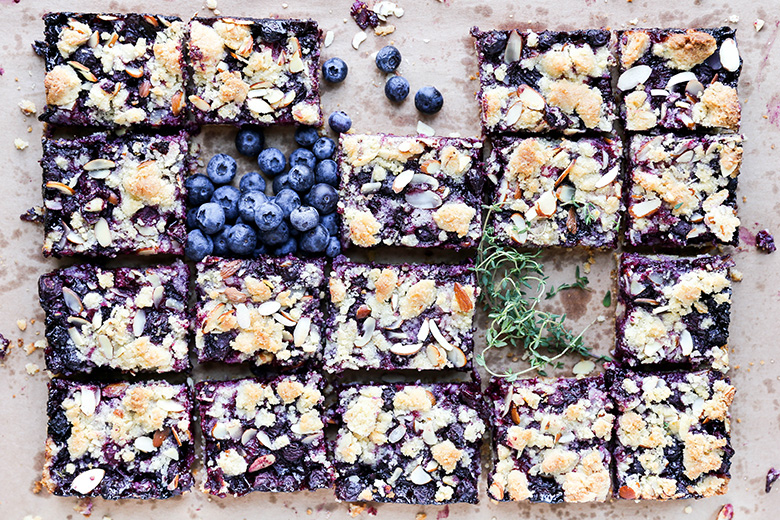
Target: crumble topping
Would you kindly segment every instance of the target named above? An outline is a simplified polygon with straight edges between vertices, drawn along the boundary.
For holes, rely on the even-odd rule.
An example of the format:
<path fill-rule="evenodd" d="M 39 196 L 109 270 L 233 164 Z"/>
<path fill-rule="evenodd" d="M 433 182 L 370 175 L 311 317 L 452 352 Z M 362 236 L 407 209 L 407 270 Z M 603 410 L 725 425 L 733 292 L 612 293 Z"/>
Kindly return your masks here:
<path fill-rule="evenodd" d="M 714 37 L 707 33 L 690 29 L 683 33 L 673 33 L 667 36 L 663 42 L 653 45 L 653 53 L 668 60 L 667 66 L 680 70 L 688 70 L 702 63 L 717 50 L 717 43 Z"/>
<path fill-rule="evenodd" d="M 741 119 L 741 109 L 736 89 L 725 85 L 720 82 L 716 82 L 704 89 L 700 101 L 693 106 L 693 118 L 694 122 L 709 128 L 725 128 L 733 130 L 738 130 Z"/>
<path fill-rule="evenodd" d="M 628 31 L 626 34 L 626 41 L 621 43 L 621 63 L 624 68 L 629 68 L 640 58 L 641 58 L 650 47 L 650 37 L 645 31 Z"/>

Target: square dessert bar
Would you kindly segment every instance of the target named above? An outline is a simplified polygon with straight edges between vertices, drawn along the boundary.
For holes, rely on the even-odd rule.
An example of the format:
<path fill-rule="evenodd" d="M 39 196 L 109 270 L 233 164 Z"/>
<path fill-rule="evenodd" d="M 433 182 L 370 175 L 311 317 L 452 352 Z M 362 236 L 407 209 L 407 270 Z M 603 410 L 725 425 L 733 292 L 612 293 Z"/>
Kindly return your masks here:
<path fill-rule="evenodd" d="M 476 139 L 411 136 L 341 134 L 338 159 L 341 176 L 338 210 L 342 217 L 342 242 L 344 247 L 357 246 L 365 248 L 379 245 L 417 247 L 439 247 L 458 249 L 475 247 L 481 236 L 481 215 L 482 175 L 478 169 L 482 144 Z"/>
<path fill-rule="evenodd" d="M 188 137 L 185 133 L 163 136 L 128 133 L 118 137 L 102 133 L 71 139 L 44 139 L 43 156 L 40 162 L 43 170 L 44 226 L 45 232 L 43 250 L 45 256 L 70 256 L 79 254 L 89 256 L 114 257 L 120 254 L 182 254 L 185 237 L 185 195 L 183 177 L 190 167 Z"/>
<path fill-rule="evenodd" d="M 206 474 L 203 491 L 220 496 L 241 496 L 253 491 L 290 492 L 331 487 L 333 479 L 332 463 L 328 460 L 322 415 L 324 397 L 321 392 L 323 384 L 321 376 L 311 373 L 307 376 L 282 376 L 267 382 L 250 379 L 223 382 L 209 381 L 197 383 L 196 391 L 205 443 L 204 450 Z"/>
<path fill-rule="evenodd" d="M 322 112 L 320 106 L 319 81 L 320 31 L 316 22 L 309 20 L 196 18 L 191 21 L 188 45 L 193 87 L 188 99 L 193 107 L 192 111 L 197 121 L 203 124 L 255 124 L 264 125 L 285 124 L 322 125 Z"/>
<path fill-rule="evenodd" d="M 348 262 L 345 257 L 338 257 L 334 262 L 330 278 L 330 301 L 325 352 L 325 369 L 330 372 L 374 368 L 387 370 L 398 369 L 413 369 L 422 370 L 452 368 L 459 369 L 470 369 L 474 342 L 474 313 L 477 290 L 475 276 L 468 265 L 399 265 L 363 264 Z"/>
<path fill-rule="evenodd" d="M 137 124 L 148 126 L 183 126 L 186 121 L 185 98 L 186 69 L 182 52 L 186 26 L 179 18 L 156 15 L 131 14 L 50 13 L 44 16 L 45 39 L 35 44 L 35 51 L 45 59 L 46 74 L 44 83 L 47 106 L 40 119 L 57 125 L 76 126 L 121 127 Z"/>
<path fill-rule="evenodd" d="M 534 246 L 559 246 L 616 247 L 621 218 L 625 208 L 622 195 L 624 175 L 621 171 L 621 142 L 610 138 L 596 138 L 562 139 L 501 137 L 494 140 L 492 153 L 486 165 L 487 178 L 495 184 L 493 202 L 496 207 L 492 213 L 491 222 L 494 234 L 500 242 L 507 244 Z"/>
<path fill-rule="evenodd" d="M 742 63 L 735 40 L 735 29 L 728 27 L 703 29 L 634 29 L 617 32 L 617 50 L 620 75 L 616 86 L 622 97 L 621 114 L 628 131 L 644 131 L 658 128 L 669 130 L 718 130 L 737 131 L 740 123 L 741 111 L 737 88 Z"/>
<path fill-rule="evenodd" d="M 187 309 L 189 266 L 178 260 L 173 265 L 135 268 L 104 269 L 90 264 L 72 266 L 56 270 L 42 276 L 39 280 L 40 303 L 46 315 L 46 367 L 56 374 L 70 375 L 90 372 L 105 368 L 131 372 L 180 372 L 189 370 L 188 341 L 190 321 Z"/>
<path fill-rule="evenodd" d="M 125 382 L 111 384 L 81 383 L 55 379 L 49 383 L 48 415 L 49 419 L 42 484 L 52 493 L 61 496 L 96 496 L 108 499 L 124 499 L 129 498 L 156 499 L 169 498 L 189 491 L 193 483 L 191 468 L 194 457 L 194 446 L 191 425 L 191 392 L 188 386 L 151 381 L 130 384 Z"/>
<path fill-rule="evenodd" d="M 733 452 L 730 441 L 730 405 L 736 391 L 727 378 L 717 372 L 703 371 L 699 372 L 637 373 L 624 370 L 612 370 L 607 375 L 611 394 L 617 405 L 617 420 L 614 451 L 616 496 L 626 499 L 657 499 L 702 498 L 726 493 L 730 476 L 730 463 Z"/>
<path fill-rule="evenodd" d="M 336 473 L 336 498 L 346 501 L 369 501 L 417 504 L 436 504 L 460 502 L 477 503 L 481 441 L 486 429 L 479 385 L 471 383 L 460 384 L 351 386 L 341 391 L 336 416 L 339 428 L 334 454 Z"/>
<path fill-rule="evenodd" d="M 196 346 L 199 362 L 215 361 L 238 363 L 249 361 L 256 365 L 271 365 L 289 368 L 296 367 L 321 354 L 323 314 L 319 305 L 325 288 L 324 259 L 303 260 L 289 255 L 285 257 L 262 257 L 252 260 L 227 260 L 209 256 L 197 265 L 196 285 L 199 299 L 196 308 Z"/>
<path fill-rule="evenodd" d="M 700 246 L 715 244 L 738 245 L 740 220 L 737 216 L 737 187 L 742 157 L 742 138 L 738 135 L 684 136 L 663 134 L 654 136 L 636 135 L 631 138 L 629 157 L 628 224 L 626 231 L 628 241 L 631 245 L 669 247 Z"/>
<path fill-rule="evenodd" d="M 482 31 L 475 27 L 470 31 L 475 40 L 479 64 L 480 90 L 478 97 L 480 103 L 483 130 L 488 134 L 561 132 L 568 133 L 590 131 L 610 132 L 617 115 L 611 81 L 611 70 L 615 64 L 610 45 L 612 34 L 609 30 L 584 30 L 567 32 L 504 30 Z"/>
<path fill-rule="evenodd" d="M 621 256 L 618 284 L 620 305 L 623 309 L 617 318 L 615 360 L 623 366 L 636 367 L 652 365 L 696 367 L 710 367 L 724 372 L 728 370 L 728 333 L 732 292 L 728 269 L 734 265 L 729 256 L 702 256 L 694 258 L 679 258 L 663 256 L 649 257 L 626 253 Z"/>
<path fill-rule="evenodd" d="M 489 477 L 488 492 L 491 498 L 504 501 L 561 502 L 603 502 L 610 497 L 611 482 L 609 445 L 611 441 L 614 418 L 612 404 L 602 375 L 577 379 L 522 379 L 512 382 L 494 378 L 488 389 L 494 427 L 493 444 L 493 471 Z"/>

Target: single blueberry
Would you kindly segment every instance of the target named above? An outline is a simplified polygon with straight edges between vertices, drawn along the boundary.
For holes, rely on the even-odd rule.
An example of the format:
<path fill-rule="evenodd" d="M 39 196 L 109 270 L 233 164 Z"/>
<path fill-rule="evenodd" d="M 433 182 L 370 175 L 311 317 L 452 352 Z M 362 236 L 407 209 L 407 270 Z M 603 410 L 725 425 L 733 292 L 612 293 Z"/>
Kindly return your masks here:
<path fill-rule="evenodd" d="M 318 162 L 315 172 L 315 182 L 328 184 L 337 188 L 339 184 L 338 166 L 336 162 L 331 159 L 326 159 Z"/>
<path fill-rule="evenodd" d="M 266 181 L 259 172 L 252 171 L 245 174 L 240 178 L 239 187 L 241 192 L 256 191 L 264 192 L 266 188 Z"/>
<path fill-rule="evenodd" d="M 334 236 L 331 236 L 328 241 L 327 248 L 326 246 L 325 252 L 326 256 L 330 258 L 334 258 L 341 253 L 341 244 L 338 238 Z"/>
<path fill-rule="evenodd" d="M 321 223 L 332 237 L 338 234 L 339 221 L 339 217 L 338 213 L 334 212 L 323 215 L 320 219 L 320 225 Z"/>
<path fill-rule="evenodd" d="M 491 57 L 496 56 L 505 50 L 508 38 L 508 34 L 501 31 L 492 31 L 480 39 L 479 44 L 482 51 L 486 56 Z"/>
<path fill-rule="evenodd" d="M 198 208 L 189 208 L 186 213 L 186 225 L 188 230 L 196 229 L 198 227 L 197 222 L 197 212 Z"/>
<path fill-rule="evenodd" d="M 226 221 L 234 221 L 238 216 L 238 201 L 241 195 L 241 193 L 239 189 L 229 185 L 225 185 L 216 189 L 212 197 L 212 202 L 217 202 L 223 207 Z"/>
<path fill-rule="evenodd" d="M 421 112 L 428 114 L 433 114 L 437 112 L 442 108 L 444 100 L 442 95 L 434 86 L 425 86 L 418 90 L 415 96 L 415 107 Z"/>
<path fill-rule="evenodd" d="M 321 183 L 313 186 L 306 197 L 308 203 L 319 211 L 320 214 L 327 214 L 333 212 L 336 208 L 338 200 L 338 193 L 334 187 L 327 184 Z"/>
<path fill-rule="evenodd" d="M 334 140 L 328 137 L 320 137 L 315 143 L 312 150 L 316 158 L 320 160 L 324 160 L 332 158 L 336 150 L 336 144 Z"/>
<path fill-rule="evenodd" d="M 290 168 L 300 165 L 302 165 L 312 170 L 316 167 L 316 158 L 313 152 L 305 148 L 298 148 L 291 153 L 289 160 Z"/>
<path fill-rule="evenodd" d="M 263 233 L 262 239 L 265 244 L 270 246 L 279 245 L 289 240 L 290 234 L 288 225 L 282 220 L 279 225 L 276 227 Z"/>
<path fill-rule="evenodd" d="M 334 132 L 339 133 L 345 133 L 351 128 L 352 124 L 351 118 L 343 111 L 337 111 L 332 113 L 329 117 L 328 122 L 330 127 Z"/>
<path fill-rule="evenodd" d="M 213 244 L 213 248 L 212 255 L 216 256 L 225 257 L 229 255 L 229 250 L 228 239 L 229 233 L 233 226 L 225 226 L 219 233 L 215 234 L 212 238 Z"/>
<path fill-rule="evenodd" d="M 597 47 L 602 46 L 608 42 L 609 38 L 609 32 L 605 30 L 591 29 L 584 32 L 589 42 L 592 47 Z"/>
<path fill-rule="evenodd" d="M 299 194 L 288 187 L 278 192 L 275 198 L 275 203 L 283 210 L 284 218 L 289 218 L 293 210 L 301 206 L 301 200 Z"/>
<path fill-rule="evenodd" d="M 289 189 L 289 185 L 288 174 L 285 173 L 274 178 L 272 184 L 272 189 L 275 194 L 280 193 L 284 189 Z"/>
<path fill-rule="evenodd" d="M 314 174 L 311 168 L 299 164 L 291 168 L 288 174 L 288 181 L 290 188 L 299 193 L 306 192 L 311 189 L 314 183 Z"/>
<path fill-rule="evenodd" d="M 260 231 L 269 231 L 278 227 L 284 221 L 284 214 L 282 208 L 274 202 L 266 202 L 259 204 L 255 210 L 255 221 L 256 225 Z"/>
<path fill-rule="evenodd" d="M 265 19 L 259 25 L 260 36 L 264 41 L 273 43 L 281 40 L 287 36 L 287 28 L 284 20 Z"/>
<path fill-rule="evenodd" d="M 286 166 L 286 159 L 284 154 L 278 148 L 265 148 L 259 155 L 257 160 L 258 166 L 263 173 L 269 176 L 275 176 L 283 172 Z"/>
<path fill-rule="evenodd" d="M 402 76 L 392 76 L 386 82 L 384 90 L 386 97 L 391 101 L 399 103 L 406 99 L 410 91 L 410 86 L 408 81 Z"/>
<path fill-rule="evenodd" d="M 297 127 L 294 135 L 294 139 L 298 145 L 302 147 L 309 148 L 314 144 L 319 137 L 319 135 L 316 128 L 308 126 L 300 126 Z"/>
<path fill-rule="evenodd" d="M 200 174 L 190 176 L 186 179 L 184 185 L 187 190 L 188 203 L 194 206 L 198 206 L 210 200 L 215 188 L 212 182 L 207 176 Z"/>
<path fill-rule="evenodd" d="M 228 155 L 219 153 L 213 156 L 209 161 L 207 165 L 207 175 L 212 182 L 217 185 L 222 185 L 230 183 L 236 174 L 237 166 L 235 159 Z"/>
<path fill-rule="evenodd" d="M 267 197 L 260 191 L 247 191 L 249 192 L 242 193 L 238 201 L 237 205 L 240 218 L 246 223 L 254 223 L 255 211 L 258 205 L 267 201 Z"/>
<path fill-rule="evenodd" d="M 208 202 L 203 204 L 198 208 L 196 216 L 197 225 L 203 233 L 210 235 L 217 233 L 222 229 L 225 223 L 225 213 L 221 204 L 214 202 Z"/>
<path fill-rule="evenodd" d="M 248 255 L 256 248 L 256 233 L 251 227 L 245 224 L 235 224 L 230 230 L 228 236 L 228 248 L 234 253 L 240 255 Z"/>
<path fill-rule="evenodd" d="M 394 72 L 397 69 L 401 62 L 401 53 L 395 46 L 384 46 L 377 54 L 375 59 L 376 65 L 381 71 L 388 73 Z"/>
<path fill-rule="evenodd" d="M 264 145 L 264 134 L 260 128 L 243 126 L 238 132 L 236 136 L 235 143 L 237 151 L 241 154 L 250 157 L 257 157 L 262 150 Z"/>
<path fill-rule="evenodd" d="M 299 231 L 304 232 L 314 228 L 319 223 L 319 213 L 314 207 L 308 206 L 300 206 L 291 212 L 289 219 L 291 226 Z"/>
<path fill-rule="evenodd" d="M 317 225 L 312 229 L 302 234 L 302 235 L 299 241 L 299 246 L 302 251 L 310 253 L 317 253 L 325 251 L 328 245 L 330 238 L 326 229 L 321 225 Z"/>
<path fill-rule="evenodd" d="M 348 66 L 343 60 L 337 57 L 334 57 L 327 60 L 322 66 L 323 79 L 331 83 L 339 83 L 345 80 L 348 73 Z"/>
<path fill-rule="evenodd" d="M 295 253 L 299 247 L 295 238 L 289 238 L 289 239 L 277 247 L 273 251 L 273 256 L 283 256 Z"/>
<path fill-rule="evenodd" d="M 200 261 L 205 257 L 211 254 L 213 249 L 213 243 L 210 237 L 206 236 L 200 229 L 194 229 L 188 233 L 185 248 L 185 254 L 188 259 L 195 261 Z"/>

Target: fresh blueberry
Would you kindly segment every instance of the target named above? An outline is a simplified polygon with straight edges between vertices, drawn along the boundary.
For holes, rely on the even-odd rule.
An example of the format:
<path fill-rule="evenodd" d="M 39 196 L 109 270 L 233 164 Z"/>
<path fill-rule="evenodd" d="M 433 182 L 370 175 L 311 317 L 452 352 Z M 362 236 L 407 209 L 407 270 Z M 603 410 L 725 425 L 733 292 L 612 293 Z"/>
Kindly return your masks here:
<path fill-rule="evenodd" d="M 326 160 L 320 161 L 317 166 L 315 172 L 315 182 L 328 184 L 335 187 L 338 187 L 339 183 L 338 167 L 335 161 L 327 158 Z"/>
<path fill-rule="evenodd" d="M 291 153 L 289 160 L 290 168 L 300 165 L 302 165 L 312 170 L 315 168 L 317 159 L 313 152 L 305 148 L 299 148 Z"/>
<path fill-rule="evenodd" d="M 375 59 L 377 67 L 382 71 L 388 73 L 394 72 L 397 69 L 401 62 L 401 53 L 395 46 L 384 46 L 377 54 Z"/>
<path fill-rule="evenodd" d="M 303 165 L 297 165 L 292 167 L 288 173 L 288 181 L 290 188 L 299 193 L 306 192 L 311 189 L 314 183 L 314 175 L 313 170 Z"/>
<path fill-rule="evenodd" d="M 241 195 L 239 189 L 229 185 L 225 185 L 216 189 L 212 197 L 212 202 L 217 202 L 223 207 L 226 221 L 234 221 L 238 216 L 238 201 Z"/>
<path fill-rule="evenodd" d="M 338 234 L 339 218 L 337 213 L 334 212 L 323 215 L 320 219 L 320 225 L 321 223 L 332 237 Z"/>
<path fill-rule="evenodd" d="M 264 145 L 264 135 L 261 129 L 245 126 L 240 129 L 236 136 L 235 143 L 237 151 L 241 154 L 250 157 L 257 157 L 262 150 Z"/>
<path fill-rule="evenodd" d="M 290 236 L 288 225 L 283 221 L 276 227 L 267 231 L 262 235 L 262 239 L 265 244 L 270 246 L 279 245 L 289 240 Z"/>
<path fill-rule="evenodd" d="M 295 253 L 298 247 L 297 240 L 294 238 L 289 238 L 289 239 L 277 247 L 273 251 L 273 256 L 282 256 Z"/>
<path fill-rule="evenodd" d="M 319 223 L 319 213 L 314 207 L 308 206 L 300 206 L 291 212 L 289 219 L 291 226 L 299 231 L 304 232 L 314 228 Z"/>
<path fill-rule="evenodd" d="M 237 205 L 240 218 L 245 222 L 254 223 L 255 211 L 258 205 L 267 201 L 267 198 L 262 191 L 247 191 L 249 192 L 242 193 L 238 201 Z"/>
<path fill-rule="evenodd" d="M 231 226 L 225 226 L 220 232 L 216 234 L 212 237 L 213 243 L 213 248 L 212 255 L 216 256 L 225 257 L 230 253 L 228 242 L 229 233 L 232 228 Z"/>
<path fill-rule="evenodd" d="M 210 255 L 213 250 L 213 243 L 210 237 L 206 236 L 200 229 L 194 229 L 188 233 L 185 248 L 185 254 L 188 259 L 195 261 L 201 261 L 206 256 Z"/>
<path fill-rule="evenodd" d="M 341 244 L 338 238 L 334 236 L 331 236 L 328 241 L 327 248 L 326 246 L 325 252 L 326 256 L 331 258 L 335 258 L 337 256 L 341 253 Z"/>
<path fill-rule="evenodd" d="M 280 206 L 273 202 L 264 202 L 257 206 L 255 213 L 255 221 L 256 225 L 260 231 L 269 231 L 278 227 L 284 219 L 284 214 Z"/>
<path fill-rule="evenodd" d="M 323 252 L 327 247 L 330 238 L 326 229 L 322 225 L 318 225 L 309 231 L 303 233 L 299 241 L 300 249 L 305 252 L 314 253 Z"/>
<path fill-rule="evenodd" d="M 284 189 L 289 189 L 289 183 L 288 174 L 285 173 L 274 178 L 272 184 L 272 189 L 275 194 L 280 193 Z"/>
<path fill-rule="evenodd" d="M 263 255 L 267 254 L 267 250 L 266 246 L 258 241 L 256 248 L 253 250 L 252 255 L 251 253 L 252 258 L 257 258 Z"/>
<path fill-rule="evenodd" d="M 320 214 L 327 214 L 333 212 L 336 208 L 338 200 L 338 193 L 333 186 L 322 183 L 313 186 L 307 196 L 306 199 L 310 205 L 317 209 Z"/>
<path fill-rule="evenodd" d="M 286 159 L 284 154 L 277 148 L 265 148 L 259 155 L 257 160 L 258 166 L 262 172 L 269 176 L 275 176 L 283 172 L 286 166 Z"/>
<path fill-rule="evenodd" d="M 348 66 L 343 60 L 337 57 L 335 57 L 327 60 L 322 66 L 323 79 L 331 83 L 340 83 L 346 78 L 348 71 Z"/>
<path fill-rule="evenodd" d="M 189 208 L 186 213 L 186 225 L 188 229 L 192 230 L 198 228 L 196 216 L 198 208 Z"/>
<path fill-rule="evenodd" d="M 225 215 L 224 210 L 221 204 L 214 202 L 208 202 L 203 204 L 198 208 L 196 216 L 197 224 L 201 231 L 209 235 L 215 234 L 221 230 L 225 223 Z"/>
<path fill-rule="evenodd" d="M 309 148 L 314 144 L 319 137 L 319 135 L 316 128 L 308 126 L 300 126 L 296 128 L 294 138 L 297 144 L 302 147 Z"/>
<path fill-rule="evenodd" d="M 351 128 L 352 124 L 351 118 L 343 111 L 336 111 L 331 114 L 328 120 L 330 128 L 337 133 L 345 133 Z"/>
<path fill-rule="evenodd" d="M 256 233 L 251 227 L 245 224 L 235 224 L 230 230 L 228 236 L 228 248 L 234 253 L 240 255 L 248 255 L 256 248 Z"/>
<path fill-rule="evenodd" d="M 260 173 L 253 171 L 245 174 L 240 178 L 239 187 L 241 192 L 256 191 L 264 192 L 266 188 L 266 182 Z"/>
<path fill-rule="evenodd" d="M 230 183 L 236 175 L 237 165 L 235 159 L 228 155 L 219 153 L 213 156 L 209 161 L 207 165 L 207 174 L 210 180 L 217 185 L 222 185 Z"/>
<path fill-rule="evenodd" d="M 196 174 L 187 178 L 184 185 L 187 190 L 188 203 L 194 206 L 198 206 L 210 200 L 215 188 L 213 184 L 207 176 L 200 174 Z"/>
<path fill-rule="evenodd" d="M 384 91 L 386 96 L 389 100 L 397 103 L 401 102 L 407 98 L 410 91 L 409 83 L 403 76 L 392 76 L 386 82 Z"/>
<path fill-rule="evenodd" d="M 434 86 L 425 86 L 418 90 L 415 96 L 415 107 L 421 112 L 428 114 L 433 114 L 437 112 L 442 108 L 444 100 L 442 95 Z"/>
<path fill-rule="evenodd" d="M 334 140 L 328 137 L 320 137 L 315 143 L 312 150 L 316 158 L 320 160 L 324 160 L 332 158 L 336 150 L 336 144 Z"/>
<path fill-rule="evenodd" d="M 296 209 L 301 206 L 300 195 L 290 188 L 285 188 L 278 192 L 274 201 L 283 211 L 284 218 L 289 218 L 292 212 Z"/>

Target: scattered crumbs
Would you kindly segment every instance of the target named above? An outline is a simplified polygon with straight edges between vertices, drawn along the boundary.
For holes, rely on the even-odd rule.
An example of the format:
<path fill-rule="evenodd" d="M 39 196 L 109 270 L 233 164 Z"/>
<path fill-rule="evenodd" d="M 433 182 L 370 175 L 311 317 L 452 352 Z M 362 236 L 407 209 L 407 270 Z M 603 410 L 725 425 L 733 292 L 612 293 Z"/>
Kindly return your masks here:
<path fill-rule="evenodd" d="M 731 268 L 730 269 L 730 276 L 732 281 L 737 282 L 741 282 L 743 279 L 743 273 L 737 269 L 733 267 Z"/>
<path fill-rule="evenodd" d="M 0 361 L 4 360 L 9 350 L 10 340 L 6 339 L 1 333 L 0 336 Z"/>
<path fill-rule="evenodd" d="M 635 19 L 630 20 L 629 23 L 631 25 L 637 25 L 638 23 L 638 18 L 633 18 Z"/>
<path fill-rule="evenodd" d="M 33 115 L 36 113 L 37 109 L 35 105 L 32 101 L 26 99 L 22 99 L 18 104 L 19 107 L 23 114 L 28 115 Z"/>
<path fill-rule="evenodd" d="M 739 22 L 739 16 L 737 15 L 732 15 L 726 20 L 728 23 L 735 24 Z"/>
<path fill-rule="evenodd" d="M 684 511 L 685 514 L 691 514 L 692 512 L 692 507 L 690 506 L 686 506 L 683 511 Z"/>
<path fill-rule="evenodd" d="M 311 508 L 307 508 L 306 512 L 308 516 L 313 514 L 313 510 Z"/>
<path fill-rule="evenodd" d="M 333 42 L 335 37 L 333 31 L 327 31 L 325 36 L 324 39 L 324 45 L 326 48 L 330 46 Z"/>
<path fill-rule="evenodd" d="M 367 506 L 365 503 L 349 503 L 348 506 L 348 510 L 350 517 L 354 518 L 360 515 L 367 510 Z"/>
<path fill-rule="evenodd" d="M 764 20 L 759 18 L 755 20 L 753 24 L 756 32 L 759 32 L 764 26 L 765 22 Z"/>
<path fill-rule="evenodd" d="M 425 43 L 429 43 L 430 41 L 430 39 L 423 39 L 424 44 Z"/>
<path fill-rule="evenodd" d="M 288 8 L 288 4 L 286 3 L 282 3 L 282 7 L 283 9 L 287 9 Z"/>
<path fill-rule="evenodd" d="M 34 375 L 40 372 L 40 368 L 37 364 L 33 363 L 27 363 L 25 366 L 26 373 L 30 375 Z"/>
<path fill-rule="evenodd" d="M 717 520 L 732 520 L 734 515 L 733 509 L 733 505 L 729 503 L 724 505 L 718 513 Z"/>
<path fill-rule="evenodd" d="M 17 150 L 22 150 L 26 149 L 29 145 L 29 142 L 19 138 L 15 138 L 17 139 L 14 139 L 14 146 L 15 146 Z"/>
<path fill-rule="evenodd" d="M 24 319 L 20 319 L 16 321 L 16 324 L 20 331 L 25 331 L 27 328 L 27 321 Z"/>
<path fill-rule="evenodd" d="M 73 508 L 75 511 L 81 514 L 86 517 L 89 517 L 92 513 L 93 507 L 93 503 L 91 499 L 87 497 L 80 500 L 78 502 Z"/>
<path fill-rule="evenodd" d="M 417 133 L 430 137 L 435 135 L 435 131 L 432 127 L 421 121 L 418 121 L 417 126 Z"/>
<path fill-rule="evenodd" d="M 379 19 L 376 13 L 371 9 L 370 9 L 366 3 L 359 0 L 356 0 L 353 4 L 350 10 L 350 14 L 355 21 L 356 24 L 363 30 L 369 27 L 373 28 L 379 26 Z"/>
<path fill-rule="evenodd" d="M 606 317 L 602 315 L 599 315 L 596 319 L 597 322 L 602 323 L 605 321 L 606 321 Z"/>
<path fill-rule="evenodd" d="M 106 515 L 104 515 L 102 520 L 112 520 L 112 518 Z"/>
<path fill-rule="evenodd" d="M 379 26 L 374 29 L 374 33 L 378 36 L 385 36 L 391 34 L 395 31 L 396 27 L 394 25 L 390 24 L 389 25 L 385 25 Z"/>
<path fill-rule="evenodd" d="M 361 31 L 360 30 L 353 38 L 352 43 L 352 47 L 356 50 L 358 50 L 360 45 L 367 39 L 367 36 L 365 32 Z"/>
<path fill-rule="evenodd" d="M 589 255 L 583 265 L 583 270 L 585 274 L 589 274 L 591 271 L 592 266 L 595 264 L 595 258 L 592 252 L 589 252 L 588 255 Z"/>
<path fill-rule="evenodd" d="M 217 0 L 206 0 L 206 7 L 209 9 L 213 10 L 217 9 Z"/>
<path fill-rule="evenodd" d="M 26 515 L 23 520 L 42 520 L 42 518 L 40 516 Z"/>
<path fill-rule="evenodd" d="M 768 470 L 766 478 L 765 492 L 768 493 L 770 492 L 774 484 L 780 477 L 780 471 L 773 467 Z"/>
<path fill-rule="evenodd" d="M 427 514 L 423 512 L 421 512 L 416 514 L 415 520 L 426 520 L 427 516 Z"/>
<path fill-rule="evenodd" d="M 757 232 L 755 236 L 756 246 L 758 250 L 768 254 L 772 253 L 776 250 L 776 246 L 772 235 L 768 229 L 764 229 Z"/>

